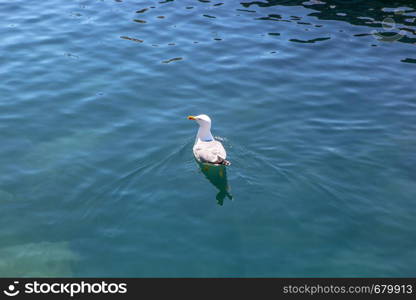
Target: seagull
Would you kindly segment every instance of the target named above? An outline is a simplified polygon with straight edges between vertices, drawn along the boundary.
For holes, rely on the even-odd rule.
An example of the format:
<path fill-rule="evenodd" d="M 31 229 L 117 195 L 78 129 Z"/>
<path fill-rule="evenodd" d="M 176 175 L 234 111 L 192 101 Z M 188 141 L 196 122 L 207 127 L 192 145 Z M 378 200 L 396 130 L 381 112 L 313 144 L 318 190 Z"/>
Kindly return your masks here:
<path fill-rule="evenodd" d="M 193 148 L 193 152 L 196 160 L 202 163 L 208 163 L 216 165 L 223 165 L 228 166 L 231 164 L 226 158 L 226 152 L 223 146 L 219 141 L 215 140 L 210 131 L 211 127 L 211 121 L 210 117 L 204 114 L 196 116 L 188 116 L 188 119 L 196 121 L 199 125 L 199 127 Z"/>

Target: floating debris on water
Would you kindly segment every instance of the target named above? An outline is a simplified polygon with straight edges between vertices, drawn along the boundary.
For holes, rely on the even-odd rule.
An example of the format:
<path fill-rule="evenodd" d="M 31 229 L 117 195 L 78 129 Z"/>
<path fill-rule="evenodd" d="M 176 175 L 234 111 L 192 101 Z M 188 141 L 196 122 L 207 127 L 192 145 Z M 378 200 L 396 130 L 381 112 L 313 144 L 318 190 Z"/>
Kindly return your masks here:
<path fill-rule="evenodd" d="M 253 10 L 241 9 L 237 9 L 237 11 L 241 11 L 246 12 L 255 13 L 257 12 Z"/>
<path fill-rule="evenodd" d="M 359 34 L 354 34 L 355 37 L 369 36 L 372 34 L 368 33 L 363 33 Z"/>
<path fill-rule="evenodd" d="M 148 9 L 149 8 L 146 8 L 136 11 L 136 13 L 143 13 L 147 11 Z"/>
<path fill-rule="evenodd" d="M 408 58 L 401 60 L 401 62 L 408 63 L 416 63 L 416 59 Z"/>
<path fill-rule="evenodd" d="M 161 62 L 163 63 L 169 63 L 182 60 L 184 58 L 180 57 L 175 57 L 177 58 L 173 58 L 163 61 Z"/>
<path fill-rule="evenodd" d="M 139 23 L 146 23 L 146 21 L 144 20 L 139 19 L 135 19 L 132 21 Z"/>
<path fill-rule="evenodd" d="M 321 41 L 329 40 L 330 38 L 331 37 L 328 37 L 324 38 L 319 38 L 308 40 L 291 39 L 289 41 L 293 42 L 302 43 L 313 43 Z"/>
<path fill-rule="evenodd" d="M 144 41 L 139 39 L 129 37 L 127 36 L 120 36 L 120 38 L 133 41 L 136 42 L 141 43 Z"/>

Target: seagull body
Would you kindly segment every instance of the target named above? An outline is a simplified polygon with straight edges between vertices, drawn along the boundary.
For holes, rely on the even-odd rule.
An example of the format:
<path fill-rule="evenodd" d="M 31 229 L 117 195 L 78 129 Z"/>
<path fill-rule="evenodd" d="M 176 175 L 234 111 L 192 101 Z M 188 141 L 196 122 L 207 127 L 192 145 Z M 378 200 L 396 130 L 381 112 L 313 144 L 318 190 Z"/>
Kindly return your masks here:
<path fill-rule="evenodd" d="M 225 165 L 227 166 L 231 164 L 230 162 L 226 160 L 226 152 L 223 146 L 219 141 L 215 140 L 211 133 L 211 119 L 206 115 L 202 114 L 197 116 L 188 116 L 188 119 L 196 121 L 199 125 L 199 127 L 193 148 L 193 152 L 195 157 L 199 162 L 204 163 L 208 163 L 218 165 Z"/>

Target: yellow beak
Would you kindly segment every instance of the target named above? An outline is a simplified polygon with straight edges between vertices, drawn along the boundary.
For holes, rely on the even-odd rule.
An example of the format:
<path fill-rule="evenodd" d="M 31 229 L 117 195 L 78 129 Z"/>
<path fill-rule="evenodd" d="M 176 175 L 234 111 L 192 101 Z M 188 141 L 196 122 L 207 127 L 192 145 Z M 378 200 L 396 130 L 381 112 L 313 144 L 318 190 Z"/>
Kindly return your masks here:
<path fill-rule="evenodd" d="M 194 116 L 188 116 L 187 118 L 190 120 L 196 120 L 196 117 Z"/>

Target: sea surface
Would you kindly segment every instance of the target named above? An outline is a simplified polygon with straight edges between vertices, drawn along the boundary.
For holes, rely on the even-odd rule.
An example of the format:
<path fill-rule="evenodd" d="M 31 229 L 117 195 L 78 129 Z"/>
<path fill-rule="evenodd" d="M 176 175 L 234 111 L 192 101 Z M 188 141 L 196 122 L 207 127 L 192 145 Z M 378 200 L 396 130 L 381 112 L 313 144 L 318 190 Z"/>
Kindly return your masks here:
<path fill-rule="evenodd" d="M 42 1 L 0 0 L 0 276 L 131 277 L 416 277 L 416 3 L 412 1 L 328 0 L 324 1 L 266 0 L 249 2 L 201 0 L 166 1 L 100 0 Z M 226 169 L 197 164 L 191 153 L 198 125 L 185 117 L 203 113 L 211 117 L 213 135 L 223 142 L 232 165 Z"/>

